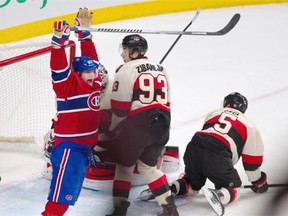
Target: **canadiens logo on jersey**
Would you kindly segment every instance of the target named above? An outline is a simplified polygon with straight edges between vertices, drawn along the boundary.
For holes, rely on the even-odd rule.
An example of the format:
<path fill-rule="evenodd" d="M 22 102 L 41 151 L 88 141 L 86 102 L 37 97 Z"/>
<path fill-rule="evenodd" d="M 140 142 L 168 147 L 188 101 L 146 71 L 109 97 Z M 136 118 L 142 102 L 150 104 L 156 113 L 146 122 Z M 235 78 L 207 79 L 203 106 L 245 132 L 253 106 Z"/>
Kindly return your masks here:
<path fill-rule="evenodd" d="M 65 198 L 66 200 L 71 201 L 73 198 L 73 196 L 71 195 L 66 195 Z"/>
<path fill-rule="evenodd" d="M 89 108 L 94 111 L 98 111 L 100 108 L 100 102 L 101 100 L 100 95 L 100 91 L 95 91 L 97 92 L 92 92 L 94 93 L 90 94 L 87 101 L 88 105 Z"/>

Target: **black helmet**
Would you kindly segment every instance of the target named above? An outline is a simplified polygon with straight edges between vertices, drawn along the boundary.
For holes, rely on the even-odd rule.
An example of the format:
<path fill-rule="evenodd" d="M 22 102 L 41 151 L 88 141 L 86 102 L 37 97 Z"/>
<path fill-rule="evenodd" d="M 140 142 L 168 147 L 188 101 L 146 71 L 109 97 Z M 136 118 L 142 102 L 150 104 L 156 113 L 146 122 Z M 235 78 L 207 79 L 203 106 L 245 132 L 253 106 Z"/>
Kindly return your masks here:
<path fill-rule="evenodd" d="M 232 92 L 234 93 L 231 93 L 224 98 L 223 106 L 224 108 L 228 106 L 232 108 L 234 108 L 242 112 L 242 113 L 246 113 L 245 112 L 248 106 L 248 102 L 245 96 L 244 96 L 237 92 Z"/>
<path fill-rule="evenodd" d="M 136 51 L 138 51 L 140 54 L 140 56 L 144 56 L 148 49 L 148 45 L 146 39 L 143 37 L 137 34 L 133 34 L 125 36 L 123 40 L 122 41 L 122 47 L 124 48 L 128 48 L 129 52 L 130 56 L 131 55 Z"/>

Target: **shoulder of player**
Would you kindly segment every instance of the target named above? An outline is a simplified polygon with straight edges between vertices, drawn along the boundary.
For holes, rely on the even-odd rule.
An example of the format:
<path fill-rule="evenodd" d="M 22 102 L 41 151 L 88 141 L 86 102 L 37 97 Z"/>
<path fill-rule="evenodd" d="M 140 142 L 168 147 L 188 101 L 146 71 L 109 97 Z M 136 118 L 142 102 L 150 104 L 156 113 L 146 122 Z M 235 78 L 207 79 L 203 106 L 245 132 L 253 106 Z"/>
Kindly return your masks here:
<path fill-rule="evenodd" d="M 211 111 L 206 115 L 206 119 L 210 119 L 223 114 L 232 115 L 237 117 L 244 116 L 242 113 L 237 110 L 230 108 L 220 108 L 216 109 L 212 111 Z"/>
<path fill-rule="evenodd" d="M 223 112 L 221 113 L 226 113 L 230 115 L 232 115 L 238 118 L 236 119 L 241 122 L 243 124 L 248 128 L 251 128 L 252 129 L 256 127 L 255 125 L 246 115 L 239 111 L 235 109 L 229 108 L 222 108 Z"/>
<path fill-rule="evenodd" d="M 142 58 L 144 59 L 139 59 L 131 61 L 126 63 L 121 67 L 119 71 L 129 71 L 134 70 L 138 72 L 139 73 L 147 71 L 161 71 L 165 72 L 165 70 L 161 64 L 153 62 L 146 58 Z"/>

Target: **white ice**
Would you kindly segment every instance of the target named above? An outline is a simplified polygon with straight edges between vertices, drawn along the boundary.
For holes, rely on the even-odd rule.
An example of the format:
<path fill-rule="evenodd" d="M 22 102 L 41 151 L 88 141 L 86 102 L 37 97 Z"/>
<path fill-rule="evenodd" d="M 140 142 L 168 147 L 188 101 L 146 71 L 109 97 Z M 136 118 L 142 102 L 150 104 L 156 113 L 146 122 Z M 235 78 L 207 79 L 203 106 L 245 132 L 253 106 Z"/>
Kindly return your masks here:
<path fill-rule="evenodd" d="M 235 13 L 241 13 L 241 19 L 234 29 L 225 36 L 183 36 L 162 64 L 169 70 L 172 87 L 172 120 L 171 135 L 168 145 L 179 145 L 181 157 L 185 148 L 195 131 L 201 128 L 206 113 L 220 106 L 223 97 L 233 91 L 237 91 L 245 95 L 249 101 L 247 115 L 258 127 L 262 134 L 265 145 L 265 155 L 262 169 L 267 173 L 269 183 L 274 184 L 287 182 L 287 177 L 288 125 L 288 117 L 287 112 L 288 98 L 288 4 L 237 7 L 218 9 L 202 10 L 197 20 L 192 25 L 189 30 L 216 31 L 223 27 Z M 0 185 L 0 216 L 39 216 L 44 207 L 48 192 L 49 182 L 41 174 L 44 163 L 39 154 L 17 151 L 0 151 L 0 174 L 2 178 Z M 170 14 L 103 24 L 96 27 L 101 27 L 166 30 L 182 30 L 192 18 L 195 11 L 180 13 Z M 225 215 L 254 216 L 268 215 L 267 209 L 272 198 L 277 193 L 277 188 L 270 188 L 267 193 L 259 195 L 254 193 L 249 189 L 241 189 L 239 198 L 233 203 L 225 207 Z M 79 199 L 75 206 L 69 208 L 66 216 L 73 216 L 104 215 L 112 211 L 112 192 L 94 191 L 83 189 Z M 125 34 L 109 33 L 94 33 L 94 37 L 102 63 L 107 67 L 111 76 L 116 67 L 122 62 L 118 52 L 118 46 Z M 195 197 L 180 197 L 175 200 L 181 216 L 196 215 L 215 215 L 202 194 Z M 150 58 L 159 62 L 178 35 L 144 35 L 149 43 L 149 50 L 147 54 Z M 151 215 L 156 215 L 160 209 L 155 202 L 144 203 L 136 199 L 138 195 L 146 186 L 133 187 L 130 194 L 131 206 L 128 211 L 128 215 L 146 216 Z M 240 160 L 237 166 L 244 185 L 249 184 Z M 170 180 L 174 180 L 183 170 L 183 160 L 179 172 L 167 174 Z M 279 215 L 288 215 L 288 208 L 284 207 Z M 50 41 L 51 34 L 43 37 Z M 207 181 L 207 187 L 212 185 Z M 6 90 L 0 87 L 1 92 Z"/>

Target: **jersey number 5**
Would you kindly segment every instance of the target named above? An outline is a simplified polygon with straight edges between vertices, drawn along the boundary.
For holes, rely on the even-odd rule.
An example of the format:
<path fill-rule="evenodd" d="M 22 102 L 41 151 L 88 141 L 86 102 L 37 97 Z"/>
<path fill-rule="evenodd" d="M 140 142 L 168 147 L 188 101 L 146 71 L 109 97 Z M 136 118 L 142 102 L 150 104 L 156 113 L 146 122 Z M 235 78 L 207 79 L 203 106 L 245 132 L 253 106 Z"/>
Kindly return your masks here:
<path fill-rule="evenodd" d="M 216 123 L 214 126 L 214 129 L 219 132 L 223 134 L 227 134 L 231 128 L 232 127 L 231 120 L 235 121 L 237 118 L 238 117 L 231 115 L 226 114 L 228 113 L 222 113 L 218 121 L 221 124 Z"/>
<path fill-rule="evenodd" d="M 152 74 L 144 73 L 138 77 L 139 87 L 140 89 L 143 93 L 139 95 L 139 100 L 144 104 L 149 104 L 155 101 L 162 104 L 166 104 L 168 102 L 168 98 L 167 91 L 168 91 L 167 82 L 166 76 L 162 75 L 158 75 L 157 77 L 153 77 Z"/>

